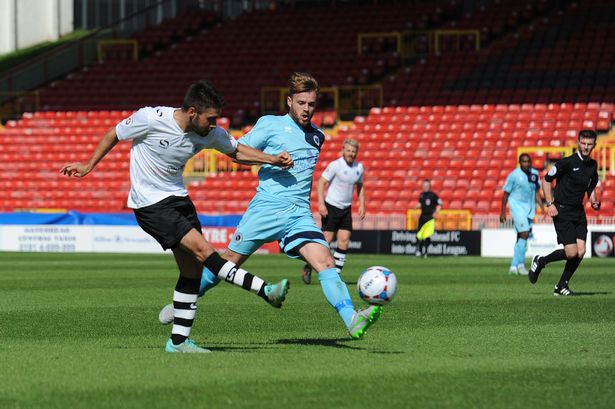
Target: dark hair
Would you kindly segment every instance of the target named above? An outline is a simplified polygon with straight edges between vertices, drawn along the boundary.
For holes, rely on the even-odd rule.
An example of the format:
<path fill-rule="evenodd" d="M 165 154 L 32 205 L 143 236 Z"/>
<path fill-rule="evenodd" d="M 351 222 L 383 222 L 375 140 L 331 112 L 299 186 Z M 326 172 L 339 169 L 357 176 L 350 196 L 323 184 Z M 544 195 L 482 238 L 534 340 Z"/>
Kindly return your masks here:
<path fill-rule="evenodd" d="M 527 153 L 521 153 L 518 159 L 520 163 L 523 157 L 527 157 L 531 162 L 531 158 L 529 154 Z"/>
<path fill-rule="evenodd" d="M 593 130 L 580 130 L 578 134 L 578 140 L 583 139 L 581 138 L 588 139 L 597 139 L 597 133 Z"/>
<path fill-rule="evenodd" d="M 422 183 L 427 182 L 431 184 L 431 180 L 426 178 L 422 181 L 424 182 Z"/>
<path fill-rule="evenodd" d="M 182 110 L 186 111 L 191 107 L 193 107 L 200 113 L 209 108 L 215 108 L 213 109 L 221 110 L 224 104 L 224 101 L 222 97 L 211 84 L 203 80 L 191 85 L 188 89 L 186 93 L 182 107 Z"/>

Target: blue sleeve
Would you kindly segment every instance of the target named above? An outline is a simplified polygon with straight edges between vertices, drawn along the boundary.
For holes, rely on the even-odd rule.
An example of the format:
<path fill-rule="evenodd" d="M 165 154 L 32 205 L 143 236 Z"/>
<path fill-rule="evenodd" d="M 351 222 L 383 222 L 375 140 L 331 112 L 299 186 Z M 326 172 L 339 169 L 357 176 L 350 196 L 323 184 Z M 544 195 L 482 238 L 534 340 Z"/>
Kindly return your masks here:
<path fill-rule="evenodd" d="M 513 173 L 512 172 L 507 176 L 505 184 L 503 188 L 504 192 L 509 193 L 509 195 L 512 191 L 514 187 L 514 178 L 512 177 Z"/>
<path fill-rule="evenodd" d="M 262 151 L 267 145 L 270 134 L 269 130 L 270 128 L 271 120 L 269 116 L 265 116 L 260 118 L 250 132 L 241 138 L 237 141 L 242 144 Z"/>

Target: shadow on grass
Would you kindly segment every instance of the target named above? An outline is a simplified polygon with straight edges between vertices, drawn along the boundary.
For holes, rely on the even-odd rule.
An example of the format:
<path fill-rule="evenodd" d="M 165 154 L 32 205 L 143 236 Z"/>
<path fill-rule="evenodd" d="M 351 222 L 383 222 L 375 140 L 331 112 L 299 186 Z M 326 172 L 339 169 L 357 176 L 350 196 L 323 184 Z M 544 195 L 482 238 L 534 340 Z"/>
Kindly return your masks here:
<path fill-rule="evenodd" d="M 287 345 L 319 346 L 331 347 L 341 349 L 362 350 L 370 353 L 383 354 L 402 354 L 405 352 L 399 351 L 391 351 L 379 350 L 368 347 L 361 347 L 356 344 L 354 345 L 350 345 L 347 343 L 354 343 L 358 341 L 354 340 L 351 340 L 347 338 L 326 339 L 316 338 L 301 338 L 299 339 L 281 339 L 277 341 L 278 344 Z"/>
<path fill-rule="evenodd" d="M 607 295 L 612 293 L 610 292 L 603 291 L 589 292 L 579 292 L 575 291 L 573 296 L 556 296 L 556 298 L 572 298 L 580 296 L 588 296 L 603 295 Z M 532 292 L 532 294 L 537 295 L 543 295 L 546 293 L 542 292 Z"/>

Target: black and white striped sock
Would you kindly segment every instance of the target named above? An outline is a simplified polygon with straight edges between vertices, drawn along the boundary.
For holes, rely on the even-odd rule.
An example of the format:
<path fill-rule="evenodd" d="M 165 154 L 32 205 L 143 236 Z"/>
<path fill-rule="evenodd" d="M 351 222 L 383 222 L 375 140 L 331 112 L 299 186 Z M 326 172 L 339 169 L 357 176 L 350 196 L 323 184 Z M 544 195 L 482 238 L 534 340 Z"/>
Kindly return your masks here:
<path fill-rule="evenodd" d="M 177 283 L 173 296 L 174 316 L 171 338 L 173 343 L 178 345 L 185 341 L 189 336 L 193 325 L 196 313 L 196 304 L 200 282 L 200 279 L 192 279 L 180 276 Z"/>
<path fill-rule="evenodd" d="M 335 265 L 337 269 L 338 273 L 340 273 L 344 266 L 346 261 L 347 254 L 347 250 L 337 249 L 333 252 L 333 256 L 335 261 Z"/>
<path fill-rule="evenodd" d="M 266 296 L 264 290 L 266 283 L 263 279 L 250 273 L 247 271 L 238 267 L 233 263 L 223 259 L 218 253 L 214 253 L 204 261 L 204 265 L 220 279 L 241 287 L 246 290 L 253 292 L 266 300 Z"/>

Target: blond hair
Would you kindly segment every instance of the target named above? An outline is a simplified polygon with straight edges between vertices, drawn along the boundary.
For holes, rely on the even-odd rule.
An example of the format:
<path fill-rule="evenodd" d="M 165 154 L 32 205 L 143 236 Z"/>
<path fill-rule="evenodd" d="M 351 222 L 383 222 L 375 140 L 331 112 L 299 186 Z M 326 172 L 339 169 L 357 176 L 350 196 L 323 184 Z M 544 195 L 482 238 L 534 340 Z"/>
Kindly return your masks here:
<path fill-rule="evenodd" d="M 320 89 L 317 80 L 311 75 L 307 73 L 295 72 L 291 76 L 289 80 L 289 95 L 297 94 L 298 93 L 315 91 L 318 95 Z"/>
<path fill-rule="evenodd" d="M 343 145 L 349 145 L 353 147 L 357 150 L 359 149 L 359 144 L 357 140 L 350 138 L 348 138 L 344 140 Z"/>

